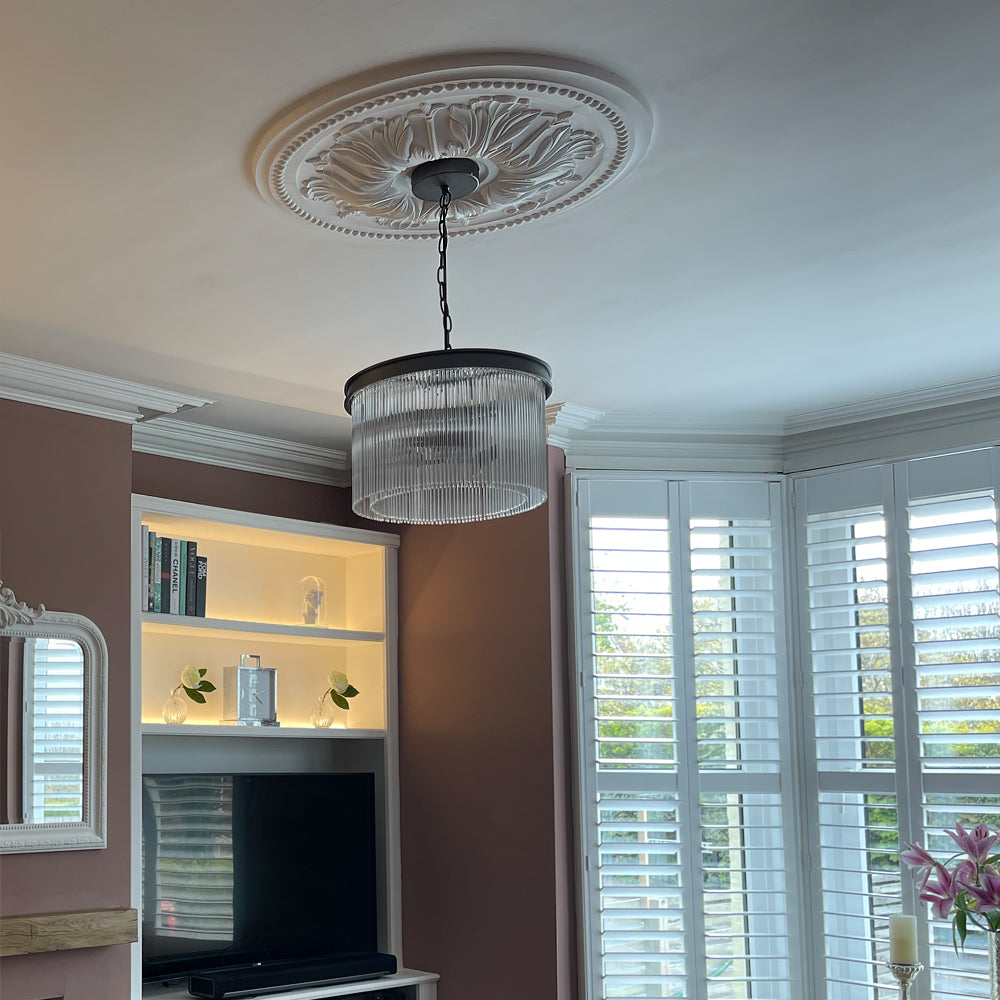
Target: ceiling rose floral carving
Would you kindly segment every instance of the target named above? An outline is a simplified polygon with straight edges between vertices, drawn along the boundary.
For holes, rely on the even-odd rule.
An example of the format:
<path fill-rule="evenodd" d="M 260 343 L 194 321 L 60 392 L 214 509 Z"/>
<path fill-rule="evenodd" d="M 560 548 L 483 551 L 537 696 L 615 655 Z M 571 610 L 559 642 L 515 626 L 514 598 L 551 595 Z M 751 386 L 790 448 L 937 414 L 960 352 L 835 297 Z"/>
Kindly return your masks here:
<path fill-rule="evenodd" d="M 625 174 L 647 148 L 650 126 L 648 108 L 623 84 L 583 70 L 578 64 L 524 65 L 511 58 L 502 65 L 462 66 L 417 74 L 301 107 L 268 132 L 254 156 L 257 185 L 264 195 L 303 220 L 329 230 L 365 237 L 405 239 L 437 237 L 436 207 L 416 198 L 410 190 L 409 172 L 420 163 L 444 157 L 468 157 L 478 162 L 481 184 L 476 192 L 452 204 L 454 234 L 495 230 L 550 215 L 585 200 Z"/>

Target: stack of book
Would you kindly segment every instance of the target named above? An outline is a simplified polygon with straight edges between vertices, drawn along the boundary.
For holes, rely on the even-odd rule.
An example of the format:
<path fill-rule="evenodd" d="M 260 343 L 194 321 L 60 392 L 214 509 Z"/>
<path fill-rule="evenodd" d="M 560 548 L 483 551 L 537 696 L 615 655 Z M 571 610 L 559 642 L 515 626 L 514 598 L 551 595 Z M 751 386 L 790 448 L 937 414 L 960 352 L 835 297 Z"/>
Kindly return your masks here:
<path fill-rule="evenodd" d="M 163 537 L 142 524 L 142 579 L 145 583 L 145 611 L 206 617 L 207 557 L 197 555 L 197 542 Z"/>

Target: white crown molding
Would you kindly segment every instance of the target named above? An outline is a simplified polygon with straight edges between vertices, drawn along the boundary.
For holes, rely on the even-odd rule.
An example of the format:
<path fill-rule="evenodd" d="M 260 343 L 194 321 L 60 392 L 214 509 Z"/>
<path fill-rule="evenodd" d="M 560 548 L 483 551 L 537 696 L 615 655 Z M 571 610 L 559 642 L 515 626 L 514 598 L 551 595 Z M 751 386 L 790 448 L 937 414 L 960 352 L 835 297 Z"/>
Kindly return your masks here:
<path fill-rule="evenodd" d="M 183 408 L 199 407 L 210 404 L 211 400 L 116 378 L 0 352 L 0 397 L 126 423 L 135 423 L 144 417 L 146 411 L 173 413 Z"/>
<path fill-rule="evenodd" d="M 599 425 L 593 429 L 601 434 L 627 438 L 668 440 L 683 439 L 690 437 L 710 436 L 727 440 L 737 440 L 747 438 L 760 438 L 781 437 L 784 432 L 782 422 L 777 420 L 755 420 L 748 418 L 732 418 L 723 420 L 682 418 L 674 416 L 656 415 L 650 416 L 624 412 L 608 412 L 601 417 Z"/>
<path fill-rule="evenodd" d="M 783 471 L 780 442 L 691 440 L 627 441 L 620 437 L 574 443 L 567 455 L 567 470 L 671 471 L 710 472 L 727 471 L 777 473 Z"/>
<path fill-rule="evenodd" d="M 347 467 L 347 454 L 343 451 L 307 445 L 269 437 L 197 424 L 182 420 L 165 418 L 136 425 L 133 430 L 133 451 L 326 485 L 343 486 L 350 484 L 350 473 Z"/>
<path fill-rule="evenodd" d="M 680 421 L 675 418 L 651 418 L 629 413 L 608 413 L 591 420 L 585 427 L 575 432 L 565 447 L 567 464 L 570 469 L 586 470 L 729 471 L 780 472 L 782 455 L 780 426 L 772 422 L 743 422 L 737 427 L 731 422 L 709 421 Z"/>
<path fill-rule="evenodd" d="M 570 403 L 563 402 L 546 405 L 545 412 L 548 444 L 565 450 L 571 444 L 574 432 L 586 430 L 590 425 L 605 415 L 602 411 Z"/>
<path fill-rule="evenodd" d="M 990 377 L 794 414 L 782 422 L 743 422 L 736 426 L 715 421 L 654 418 L 625 413 L 607 413 L 574 433 L 565 445 L 567 466 L 572 469 L 796 472 L 858 461 L 887 460 L 934 450 L 956 449 L 1000 441 L 1000 377 Z"/>
<path fill-rule="evenodd" d="M 992 398 L 973 398 L 966 401 L 913 410 L 854 423 L 837 425 L 785 436 L 783 444 L 786 472 L 800 472 L 858 462 L 896 460 L 936 451 L 955 450 L 1000 442 L 1000 395 Z"/>
<path fill-rule="evenodd" d="M 790 415 L 784 422 L 784 433 L 788 435 L 802 433 L 933 409 L 960 403 L 968 403 L 1000 396 L 1000 375 L 956 383 L 951 383 L 914 391 L 895 393 L 857 402 L 806 411 Z"/>
<path fill-rule="evenodd" d="M 856 461 L 882 460 L 937 450 L 1000 441 L 1000 375 L 793 414 L 782 423 L 742 421 L 739 425 L 709 420 L 681 420 L 602 411 L 572 403 L 555 403 L 545 407 L 549 443 L 564 450 L 569 469 L 797 472 Z M 164 456 L 327 485 L 346 486 L 350 480 L 347 452 L 162 417 L 148 420 L 150 413 L 165 414 L 210 404 L 212 400 L 0 352 L 0 397 L 133 424 L 133 450 Z"/>

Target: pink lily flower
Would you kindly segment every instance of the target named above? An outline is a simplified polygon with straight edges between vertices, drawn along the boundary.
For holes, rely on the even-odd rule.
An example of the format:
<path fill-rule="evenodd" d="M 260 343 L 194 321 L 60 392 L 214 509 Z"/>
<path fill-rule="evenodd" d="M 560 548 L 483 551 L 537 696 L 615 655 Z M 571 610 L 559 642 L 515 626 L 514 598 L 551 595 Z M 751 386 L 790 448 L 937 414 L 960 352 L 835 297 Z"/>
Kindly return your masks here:
<path fill-rule="evenodd" d="M 970 884 L 963 879 L 959 878 L 960 886 L 974 901 L 974 907 L 977 912 L 1000 909 L 1000 876 L 994 875 L 984 871 L 980 873 L 978 886 Z"/>
<path fill-rule="evenodd" d="M 927 878 L 919 897 L 920 901 L 929 904 L 934 914 L 940 919 L 947 919 L 954 905 L 956 896 L 962 887 L 958 885 L 954 877 L 943 865 L 935 864 L 935 878 Z"/>
<path fill-rule="evenodd" d="M 972 831 L 966 831 L 961 823 L 956 823 L 955 831 L 949 830 L 945 831 L 968 856 L 978 865 L 982 865 L 989 855 L 991 848 L 998 838 L 998 834 L 991 832 L 985 823 L 980 823 L 975 826 Z"/>
<path fill-rule="evenodd" d="M 907 849 L 900 853 L 901 860 L 913 869 L 916 877 L 923 886 L 936 864 L 935 860 L 924 848 L 908 842 Z"/>

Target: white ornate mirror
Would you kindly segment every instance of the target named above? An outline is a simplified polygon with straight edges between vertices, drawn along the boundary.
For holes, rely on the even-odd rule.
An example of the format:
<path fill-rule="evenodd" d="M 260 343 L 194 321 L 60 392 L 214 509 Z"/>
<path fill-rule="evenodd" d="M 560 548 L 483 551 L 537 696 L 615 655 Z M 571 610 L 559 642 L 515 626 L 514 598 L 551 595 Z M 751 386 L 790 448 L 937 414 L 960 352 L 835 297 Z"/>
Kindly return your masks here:
<path fill-rule="evenodd" d="M 37 610 L 17 601 L 12 590 L 0 584 L 0 831 L 0 853 L 89 849 L 106 847 L 106 730 L 107 650 L 103 635 L 93 622 L 81 615 L 47 611 L 42 604 Z"/>

